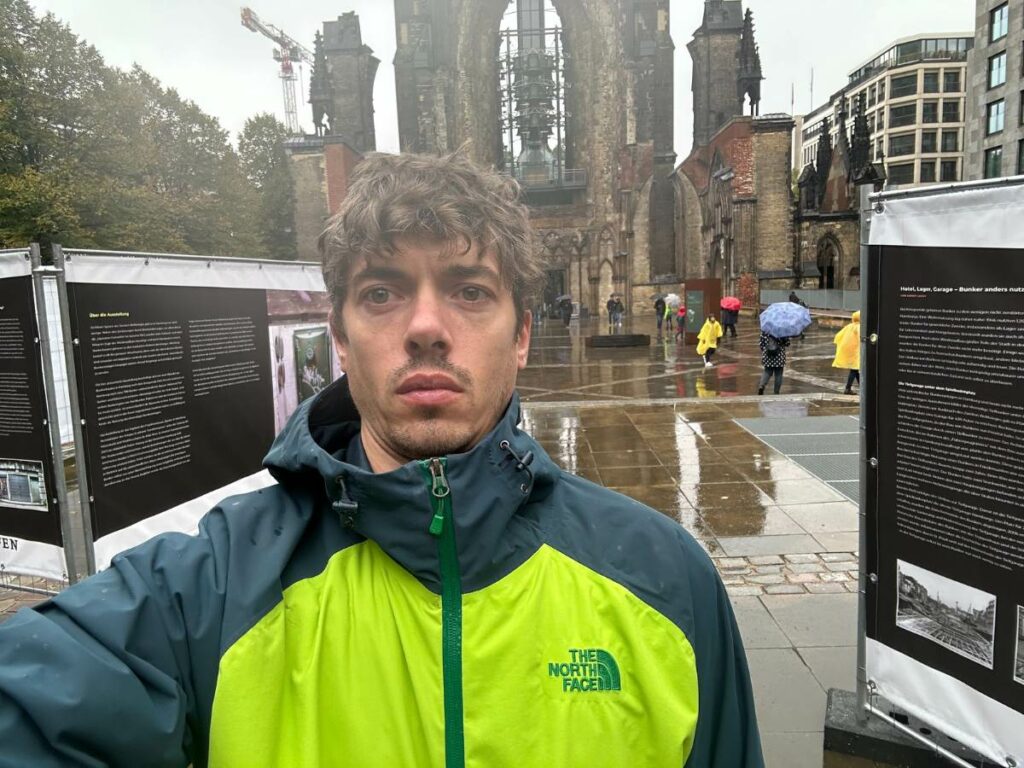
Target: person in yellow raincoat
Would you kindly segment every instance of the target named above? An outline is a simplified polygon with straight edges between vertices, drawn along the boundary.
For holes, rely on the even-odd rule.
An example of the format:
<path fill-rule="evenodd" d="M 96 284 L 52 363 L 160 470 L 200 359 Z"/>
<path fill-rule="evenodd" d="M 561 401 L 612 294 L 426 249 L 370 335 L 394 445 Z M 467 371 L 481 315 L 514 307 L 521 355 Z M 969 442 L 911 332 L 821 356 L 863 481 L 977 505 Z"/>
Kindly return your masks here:
<path fill-rule="evenodd" d="M 705 364 L 705 368 L 713 367 L 711 359 L 717 348 L 718 340 L 723 334 L 723 328 L 717 319 L 714 314 L 709 314 L 698 336 L 697 354 L 702 356 Z"/>
<path fill-rule="evenodd" d="M 860 365 L 860 311 L 852 313 L 850 323 L 843 327 L 834 337 L 834 343 L 836 347 L 836 354 L 832 365 L 836 368 L 843 369 L 849 369 L 845 390 L 845 394 L 852 394 L 852 386 L 854 382 L 860 383 L 859 369 Z"/>

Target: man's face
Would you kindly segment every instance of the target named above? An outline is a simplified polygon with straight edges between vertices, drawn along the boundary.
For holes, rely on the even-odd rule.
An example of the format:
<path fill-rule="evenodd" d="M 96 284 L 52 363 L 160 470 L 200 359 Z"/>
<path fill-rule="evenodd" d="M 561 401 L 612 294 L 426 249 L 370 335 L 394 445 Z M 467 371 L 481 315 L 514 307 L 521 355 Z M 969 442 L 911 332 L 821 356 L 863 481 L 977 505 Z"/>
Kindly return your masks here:
<path fill-rule="evenodd" d="M 532 319 L 528 311 L 519 329 L 510 290 L 502 283 L 498 261 L 490 251 L 481 255 L 475 245 L 465 253 L 446 253 L 445 244 L 399 239 L 395 255 L 354 263 L 334 342 L 362 421 L 362 440 L 375 471 L 386 471 L 411 460 L 467 451 L 493 428 L 511 397 L 518 371 L 526 365 Z"/>

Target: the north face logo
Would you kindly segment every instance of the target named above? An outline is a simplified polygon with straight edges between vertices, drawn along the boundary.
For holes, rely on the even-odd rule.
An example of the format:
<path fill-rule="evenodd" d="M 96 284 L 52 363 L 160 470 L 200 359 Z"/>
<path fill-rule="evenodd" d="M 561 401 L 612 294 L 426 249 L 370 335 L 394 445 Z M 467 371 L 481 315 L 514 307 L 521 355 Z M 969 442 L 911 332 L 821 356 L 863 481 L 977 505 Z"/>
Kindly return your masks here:
<path fill-rule="evenodd" d="M 589 692 L 622 690 L 619 669 L 614 657 L 606 650 L 590 648 L 592 649 L 569 649 L 569 662 L 548 662 L 549 677 L 560 678 L 563 692 Z"/>

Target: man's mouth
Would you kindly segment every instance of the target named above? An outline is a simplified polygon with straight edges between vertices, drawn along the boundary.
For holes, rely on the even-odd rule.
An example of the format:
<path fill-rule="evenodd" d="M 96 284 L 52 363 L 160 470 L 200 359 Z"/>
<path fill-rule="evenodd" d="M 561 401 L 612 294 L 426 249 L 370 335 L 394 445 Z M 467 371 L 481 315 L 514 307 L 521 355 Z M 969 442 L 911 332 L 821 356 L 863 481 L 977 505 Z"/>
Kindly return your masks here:
<path fill-rule="evenodd" d="M 402 381 L 395 392 L 403 399 L 414 404 L 436 406 L 447 404 L 453 400 L 465 390 L 454 379 L 442 374 L 415 374 Z"/>

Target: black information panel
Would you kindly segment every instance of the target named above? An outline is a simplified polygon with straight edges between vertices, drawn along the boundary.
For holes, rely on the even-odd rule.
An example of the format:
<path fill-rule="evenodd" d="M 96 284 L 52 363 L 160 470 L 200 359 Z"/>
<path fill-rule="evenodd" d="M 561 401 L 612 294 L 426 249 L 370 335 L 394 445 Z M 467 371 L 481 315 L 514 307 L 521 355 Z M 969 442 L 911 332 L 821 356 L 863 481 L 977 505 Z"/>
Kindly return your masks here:
<path fill-rule="evenodd" d="M 80 340 L 77 359 L 95 533 L 97 537 L 116 531 L 260 470 L 262 459 L 275 436 L 266 294 L 264 290 L 126 285 L 69 284 L 73 336 Z"/>
<path fill-rule="evenodd" d="M 57 508 L 54 502 L 54 482 L 49 431 L 45 423 L 46 406 L 35 316 L 32 280 L 30 276 L 0 279 L 0 540 L 0 548 L 18 547 L 18 543 L 5 537 L 13 537 L 60 546 L 62 542 Z"/>
<path fill-rule="evenodd" d="M 867 405 L 878 456 L 877 496 L 869 506 L 869 568 L 879 575 L 878 585 L 869 591 L 868 636 L 962 682 L 1019 712 L 1024 712 L 1024 475 L 1024 251 L 887 247 L 872 249 L 870 279 L 874 282 L 879 342 L 875 368 L 877 387 Z"/>

